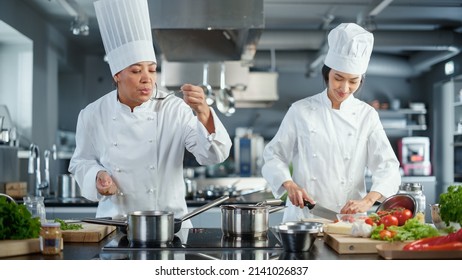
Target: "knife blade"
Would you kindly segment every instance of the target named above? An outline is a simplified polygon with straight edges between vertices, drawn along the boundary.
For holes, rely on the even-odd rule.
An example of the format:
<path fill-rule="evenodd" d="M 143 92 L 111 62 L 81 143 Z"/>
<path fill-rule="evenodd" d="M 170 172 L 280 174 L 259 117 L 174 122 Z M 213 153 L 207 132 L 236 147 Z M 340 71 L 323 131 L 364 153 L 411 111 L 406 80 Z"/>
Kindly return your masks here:
<path fill-rule="evenodd" d="M 307 201 L 305 201 L 305 206 L 308 207 L 308 208 L 313 215 L 330 220 L 335 221 L 337 220 L 337 214 L 339 213 L 334 212 L 334 211 L 322 206 L 322 205 L 317 204 L 313 204 Z"/>

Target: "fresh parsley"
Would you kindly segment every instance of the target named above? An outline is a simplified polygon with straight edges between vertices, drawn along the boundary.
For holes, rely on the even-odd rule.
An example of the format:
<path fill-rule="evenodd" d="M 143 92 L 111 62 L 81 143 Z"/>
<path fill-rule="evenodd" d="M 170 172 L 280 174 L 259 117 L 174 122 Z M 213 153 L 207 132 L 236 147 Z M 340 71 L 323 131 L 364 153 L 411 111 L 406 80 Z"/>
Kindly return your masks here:
<path fill-rule="evenodd" d="M 40 221 L 38 217 L 33 218 L 31 214 L 28 210 L 25 205 L 11 202 L 4 197 L 0 197 L 0 240 L 18 240 L 34 238 L 38 238 L 40 233 L 41 225 Z"/>
<path fill-rule="evenodd" d="M 73 224 L 67 223 L 63 220 L 58 218 L 55 218 L 54 221 L 60 223 L 60 229 L 63 230 L 78 230 L 83 229 L 83 225 L 81 224 Z"/>
<path fill-rule="evenodd" d="M 441 220 L 445 222 L 448 227 L 451 222 L 458 223 L 462 225 L 462 185 L 452 185 L 448 187 L 447 192 L 440 194 L 439 209 L 440 207 L 440 214 Z"/>

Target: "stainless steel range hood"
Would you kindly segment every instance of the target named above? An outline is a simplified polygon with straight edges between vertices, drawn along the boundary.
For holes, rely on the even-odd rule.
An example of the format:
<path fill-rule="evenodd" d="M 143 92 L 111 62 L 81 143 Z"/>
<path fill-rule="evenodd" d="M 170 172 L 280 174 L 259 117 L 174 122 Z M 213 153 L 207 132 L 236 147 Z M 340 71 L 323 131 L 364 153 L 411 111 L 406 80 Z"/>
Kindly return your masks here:
<path fill-rule="evenodd" d="M 256 47 L 264 26 L 263 0 L 193 0 L 158 0 L 149 2 L 149 7 L 154 43 L 166 60 L 173 62 L 204 62 L 241 60 L 241 62 L 251 64 L 256 51 Z"/>

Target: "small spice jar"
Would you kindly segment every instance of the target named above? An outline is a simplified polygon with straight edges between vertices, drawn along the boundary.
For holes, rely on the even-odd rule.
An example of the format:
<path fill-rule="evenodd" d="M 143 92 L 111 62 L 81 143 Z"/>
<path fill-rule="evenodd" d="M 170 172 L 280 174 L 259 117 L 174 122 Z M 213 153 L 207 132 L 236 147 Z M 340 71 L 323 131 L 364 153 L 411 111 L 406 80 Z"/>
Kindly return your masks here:
<path fill-rule="evenodd" d="M 40 247 L 42 254 L 48 255 L 52 255 L 59 254 L 61 250 L 61 243 L 62 233 L 60 229 L 60 223 L 49 222 L 41 223 L 40 240 Z"/>

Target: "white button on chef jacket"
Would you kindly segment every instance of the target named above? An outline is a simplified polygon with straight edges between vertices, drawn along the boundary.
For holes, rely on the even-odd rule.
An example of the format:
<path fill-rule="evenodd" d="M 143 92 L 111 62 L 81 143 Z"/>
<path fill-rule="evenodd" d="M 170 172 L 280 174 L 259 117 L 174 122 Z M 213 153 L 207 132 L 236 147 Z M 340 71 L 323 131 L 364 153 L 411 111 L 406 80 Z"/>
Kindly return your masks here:
<path fill-rule="evenodd" d="M 351 96 L 341 104 L 340 110 L 333 110 L 326 89 L 321 93 L 295 102 L 289 109 L 273 139 L 268 143 L 264 150 L 264 164 L 262 170 L 262 174 L 272 188 L 275 197 L 281 197 L 285 191 L 281 184 L 288 180 L 292 180 L 301 187 L 305 188 L 308 193 L 314 200 L 335 211 L 339 211 L 348 199 L 360 199 L 366 195 L 364 172 L 367 166 L 372 172 L 373 185 L 370 190 L 379 192 L 386 197 L 396 193 L 401 182 L 399 171 L 399 163 L 380 122 L 378 114 L 371 106 Z M 283 221 L 297 220 L 304 217 L 303 211 L 299 208 L 292 205 L 288 199 Z M 289 164 L 293 164 L 293 176 L 289 170 Z M 316 153 L 316 160 L 309 156 Z M 346 183 L 346 178 L 351 178 L 351 182 Z"/>
<path fill-rule="evenodd" d="M 173 96 L 163 101 L 149 101 L 137 107 L 131 113 L 130 108 L 118 102 L 116 90 L 87 106 L 80 112 L 77 125 L 76 148 L 68 170 L 74 174 L 77 182 L 81 188 L 83 196 L 90 200 L 99 202 L 96 217 L 113 216 L 139 210 L 161 210 L 174 212 L 175 217 L 180 217 L 187 213 L 182 167 L 185 148 L 192 153 L 200 164 L 207 165 L 223 162 L 229 155 L 231 140 L 225 128 L 212 109 L 213 117 L 216 131 L 211 138 L 205 128 L 197 119 L 188 105 L 181 99 Z M 103 169 L 110 173 L 124 195 L 120 196 L 100 196 L 97 192 L 95 183 L 96 173 Z M 185 221 L 184 226 L 191 225 L 190 221 Z"/>

